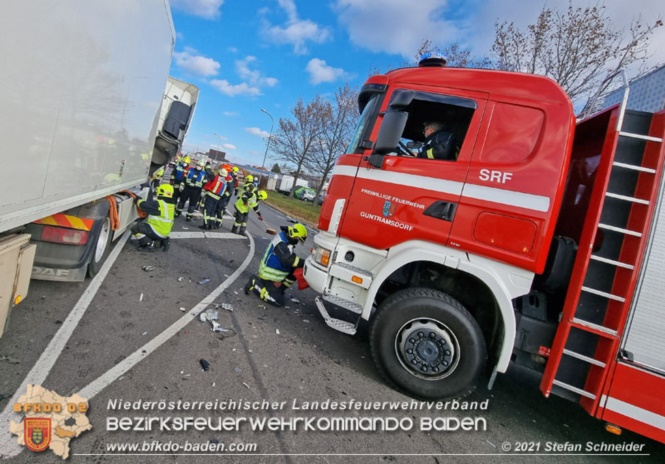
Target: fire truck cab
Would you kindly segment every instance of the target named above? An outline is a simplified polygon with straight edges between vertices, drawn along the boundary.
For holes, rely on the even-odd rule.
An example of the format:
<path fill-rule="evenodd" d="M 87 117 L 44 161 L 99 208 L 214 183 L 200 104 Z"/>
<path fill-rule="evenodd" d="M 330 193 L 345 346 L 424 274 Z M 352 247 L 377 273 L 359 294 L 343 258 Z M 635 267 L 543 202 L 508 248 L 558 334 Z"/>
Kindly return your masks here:
<path fill-rule="evenodd" d="M 629 113 L 618 105 L 577 124 L 570 99 L 556 83 L 546 77 L 489 70 L 447 68 L 429 58 L 424 66 L 396 70 L 368 79 L 359 96 L 360 120 L 346 155 L 339 156 L 320 216 L 314 250 L 303 272 L 310 286 L 321 294 L 316 303 L 328 326 L 351 335 L 368 322 L 371 353 L 378 371 L 390 385 L 415 397 L 425 399 L 460 397 L 471 391 L 487 365 L 494 376 L 506 371 L 511 360 L 543 372 L 543 392 L 576 397 L 593 414 L 599 414 L 609 372 L 614 371 L 637 284 L 658 208 L 662 166 L 663 114 Z M 434 121 L 451 148 L 442 160 L 427 150 L 433 145 L 423 130 Z"/>

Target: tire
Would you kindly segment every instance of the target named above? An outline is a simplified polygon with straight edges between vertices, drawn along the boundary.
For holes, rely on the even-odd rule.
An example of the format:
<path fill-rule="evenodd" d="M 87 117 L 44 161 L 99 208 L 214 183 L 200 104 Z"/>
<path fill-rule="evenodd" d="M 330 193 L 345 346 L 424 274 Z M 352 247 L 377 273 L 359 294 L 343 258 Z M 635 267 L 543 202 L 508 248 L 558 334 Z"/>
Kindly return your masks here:
<path fill-rule="evenodd" d="M 478 324 L 468 311 L 456 300 L 441 291 L 423 288 L 411 288 L 397 292 L 382 303 L 372 322 L 369 337 L 372 358 L 380 374 L 389 385 L 418 399 L 431 400 L 458 398 L 466 396 L 475 389 L 476 380 L 483 370 L 487 359 L 486 343 Z"/>
<path fill-rule="evenodd" d="M 88 267 L 88 276 L 93 277 L 98 274 L 107 258 L 109 253 L 112 235 L 112 231 L 110 219 L 111 218 L 107 217 L 102 220 L 102 224 L 95 243 L 90 261 Z"/>

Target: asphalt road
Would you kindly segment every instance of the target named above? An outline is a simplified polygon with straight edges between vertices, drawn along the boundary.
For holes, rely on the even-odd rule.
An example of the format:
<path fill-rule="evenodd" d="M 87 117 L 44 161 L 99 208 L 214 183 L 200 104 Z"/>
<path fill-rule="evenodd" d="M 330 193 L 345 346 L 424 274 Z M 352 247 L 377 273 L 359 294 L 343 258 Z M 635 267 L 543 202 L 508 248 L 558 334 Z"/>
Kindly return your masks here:
<path fill-rule="evenodd" d="M 539 377 L 515 366 L 498 378 L 492 391 L 482 388 L 466 400 L 488 405 L 486 410 L 394 410 L 387 406 L 358 410 L 303 409 L 307 402 L 335 401 L 347 405 L 369 402 L 405 402 L 411 406 L 411 399 L 384 385 L 373 368 L 366 340 L 341 334 L 327 327 L 315 308 L 313 291 L 290 290 L 287 308 L 266 307 L 256 296 L 243 294 L 242 288 L 272 238 L 252 212 L 249 223 L 250 238 L 229 235 L 232 219 L 226 218 L 219 238 L 173 238 L 170 252 L 139 253 L 131 240 L 118 250 L 119 256 L 85 309 L 78 302 L 91 283 L 57 283 L 33 281 L 28 299 L 13 311 L 5 334 L 0 340 L 0 410 L 11 411 L 12 399 L 26 379 L 39 379 L 42 386 L 65 396 L 78 392 L 90 399 L 88 415 L 93 429 L 70 441 L 71 462 L 210 462 L 221 459 L 230 462 L 344 463 L 349 462 L 571 462 L 665 462 L 665 446 L 626 431 L 619 438 L 604 432 L 603 423 L 588 416 L 578 405 L 556 397 L 545 399 L 538 390 Z M 134 417 L 226 418 L 229 431 L 159 430 L 157 422 L 151 430 L 111 431 L 118 418 L 127 417 L 135 428 Z M 0 451 L 7 463 L 62 462 L 49 451 L 38 455 L 16 447 L 8 433 L 7 419 L 20 420 L 20 416 L 5 412 L 0 427 Z M 135 402 L 250 402 L 270 401 L 266 410 L 259 402 L 246 411 L 229 406 L 213 411 L 134 410 Z M 642 456 L 604 456 L 586 453 L 586 444 L 619 443 L 642 443 Z M 191 446 L 220 445 L 250 448 L 251 452 L 220 455 L 194 455 L 184 450 L 164 450 L 167 443 Z M 428 421 L 455 418 L 473 417 L 480 430 L 426 431 Z M 231 304 L 233 312 L 219 306 L 219 324 L 229 332 L 214 333 L 210 322 L 201 322 L 197 314 L 216 305 Z M 345 431 L 332 425 L 331 418 L 353 419 L 371 430 Z M 283 216 L 263 206 L 265 221 L 275 228 L 289 223 Z M 173 230 L 182 233 L 199 232 L 200 221 L 187 222 L 181 217 Z M 583 451 L 554 453 L 548 451 L 554 443 L 581 444 Z M 251 420 L 273 419 L 273 430 L 252 430 Z M 527 457 L 515 456 L 515 448 L 526 444 L 536 451 Z M 127 443 L 142 447 L 136 452 L 112 450 L 113 445 Z M 380 426 L 393 421 L 400 423 L 396 431 L 382 431 Z M 311 234 L 306 245 L 297 248 L 304 258 L 311 247 Z M 130 410 L 114 409 L 115 404 L 130 403 Z M 209 371 L 201 369 L 201 359 L 209 362 Z M 62 349 L 46 348 L 61 342 Z"/>

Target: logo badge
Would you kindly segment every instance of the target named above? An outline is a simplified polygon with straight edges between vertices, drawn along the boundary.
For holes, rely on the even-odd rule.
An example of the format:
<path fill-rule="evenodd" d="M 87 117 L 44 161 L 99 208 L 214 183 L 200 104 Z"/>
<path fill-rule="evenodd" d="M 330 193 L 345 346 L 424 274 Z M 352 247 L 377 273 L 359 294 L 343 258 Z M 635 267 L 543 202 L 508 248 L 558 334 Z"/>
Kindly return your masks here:
<path fill-rule="evenodd" d="M 27 448 L 34 452 L 40 452 L 44 451 L 48 448 L 51 441 L 51 418 L 25 418 L 24 420 L 24 437 Z"/>
<path fill-rule="evenodd" d="M 384 205 L 383 206 L 383 215 L 386 217 L 390 217 L 394 215 L 395 213 L 396 205 L 394 204 L 390 201 L 385 201 Z"/>

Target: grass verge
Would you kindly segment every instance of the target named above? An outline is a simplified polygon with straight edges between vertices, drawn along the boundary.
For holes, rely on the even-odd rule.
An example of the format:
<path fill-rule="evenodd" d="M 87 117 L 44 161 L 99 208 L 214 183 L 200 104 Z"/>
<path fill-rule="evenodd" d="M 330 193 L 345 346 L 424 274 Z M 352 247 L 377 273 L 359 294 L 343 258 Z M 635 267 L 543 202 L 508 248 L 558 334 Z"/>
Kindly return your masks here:
<path fill-rule="evenodd" d="M 311 227 L 317 227 L 318 219 L 321 208 L 319 205 L 293 198 L 290 198 L 285 195 L 270 190 L 267 200 L 264 201 L 267 205 L 304 223 Z"/>

